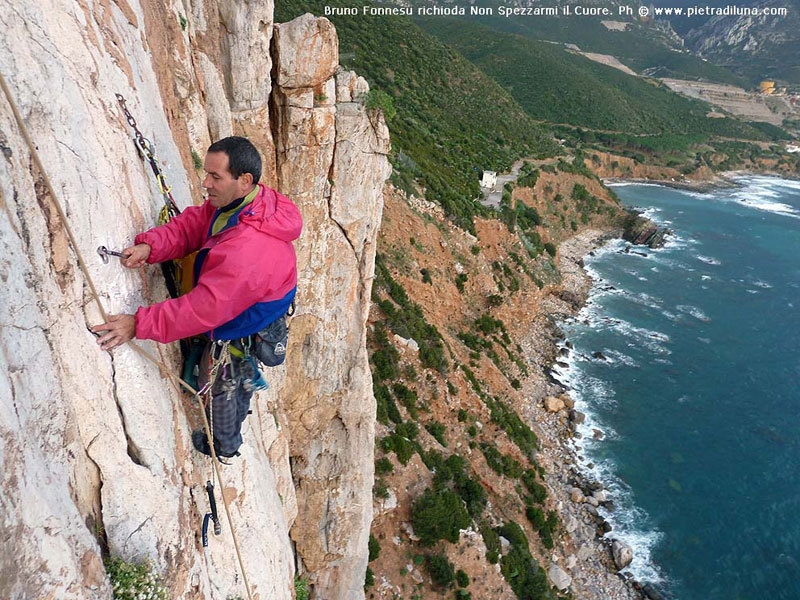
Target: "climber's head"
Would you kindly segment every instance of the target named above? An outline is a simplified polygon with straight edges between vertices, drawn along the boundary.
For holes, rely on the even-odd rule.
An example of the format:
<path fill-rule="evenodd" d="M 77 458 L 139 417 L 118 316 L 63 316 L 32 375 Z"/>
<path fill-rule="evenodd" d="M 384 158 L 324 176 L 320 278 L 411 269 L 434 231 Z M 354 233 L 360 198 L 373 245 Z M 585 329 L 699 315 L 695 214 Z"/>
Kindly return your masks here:
<path fill-rule="evenodd" d="M 206 175 L 202 183 L 207 192 L 209 200 L 214 207 L 219 208 L 225 206 L 235 200 L 243 197 L 251 192 L 260 179 L 262 167 L 261 158 L 257 150 L 249 140 L 243 137 L 234 136 L 221 139 L 208 148 L 204 164 Z"/>

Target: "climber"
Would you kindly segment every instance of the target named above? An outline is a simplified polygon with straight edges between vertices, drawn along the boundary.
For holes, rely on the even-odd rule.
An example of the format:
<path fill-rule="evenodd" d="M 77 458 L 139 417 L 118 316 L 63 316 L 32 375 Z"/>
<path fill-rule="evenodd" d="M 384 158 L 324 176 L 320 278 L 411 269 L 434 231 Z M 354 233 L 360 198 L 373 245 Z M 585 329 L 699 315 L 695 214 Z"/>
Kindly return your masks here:
<path fill-rule="evenodd" d="M 208 147 L 203 167 L 206 174 L 202 184 L 208 199 L 200 206 L 191 206 L 167 223 L 136 236 L 134 245 L 123 250 L 122 264 L 129 268 L 180 258 L 199 250 L 194 265 L 195 287 L 185 295 L 138 309 L 135 314 L 111 315 L 108 322 L 92 327 L 93 332 L 102 332 L 97 341 L 103 350 L 111 350 L 135 337 L 164 343 L 203 334 L 208 337 L 201 364 L 200 385 L 209 379 L 209 367 L 218 356 L 221 341 L 230 340 L 230 362 L 217 366 L 210 399 L 214 449 L 219 457 L 235 456 L 242 442 L 241 426 L 248 412 L 254 381 L 261 378 L 249 351 L 257 334 L 284 317 L 295 296 L 297 277 L 296 256 L 291 242 L 299 237 L 302 225 L 300 212 L 291 200 L 260 183 L 262 158 L 252 143 L 244 137 L 226 137 Z M 192 433 L 193 444 L 200 453 L 211 454 L 206 434 L 199 430 Z"/>

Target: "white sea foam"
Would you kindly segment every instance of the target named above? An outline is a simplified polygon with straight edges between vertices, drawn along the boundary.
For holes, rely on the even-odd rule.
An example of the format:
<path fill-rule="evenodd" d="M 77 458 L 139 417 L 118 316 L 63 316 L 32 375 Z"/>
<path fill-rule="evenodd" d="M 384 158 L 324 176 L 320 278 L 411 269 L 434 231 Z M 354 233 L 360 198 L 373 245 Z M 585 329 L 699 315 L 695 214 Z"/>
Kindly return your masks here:
<path fill-rule="evenodd" d="M 755 177 L 739 177 L 733 179 L 742 186 L 730 196 L 731 200 L 743 206 L 758 210 L 795 218 L 800 218 L 800 211 L 791 205 L 784 202 L 775 201 L 775 199 L 785 196 L 785 189 L 800 190 L 800 185 L 796 182 L 773 177 L 753 176 Z"/>
<path fill-rule="evenodd" d="M 614 366 L 639 367 L 639 365 L 635 359 L 619 351 L 606 349 L 602 351 L 608 363 Z"/>
<path fill-rule="evenodd" d="M 598 461 L 596 449 L 607 441 L 618 437 L 618 433 L 597 415 L 597 409 L 614 407 L 616 403 L 615 391 L 608 383 L 587 373 L 583 365 L 594 360 L 590 349 L 575 347 L 567 357 L 562 357 L 563 366 L 555 365 L 553 372 L 554 377 L 569 389 L 578 409 L 586 415 L 586 421 L 578 428 L 581 438 L 573 442 L 573 447 L 583 470 L 604 484 L 616 506 L 614 512 L 602 511 L 613 528 L 611 537 L 621 539 L 633 548 L 634 560 L 627 569 L 638 581 L 663 582 L 664 577 L 652 560 L 653 550 L 664 535 L 655 529 L 648 529 L 651 523 L 649 516 L 634 503 L 630 489 L 618 476 L 614 463 Z M 632 345 L 646 348 L 662 356 L 670 351 L 664 346 L 670 342 L 670 337 L 660 332 L 637 327 L 626 321 L 609 317 L 597 299 L 610 294 L 621 295 L 632 301 L 657 308 L 664 303 L 661 299 L 644 293 L 635 295 L 618 289 L 611 289 L 604 281 L 605 287 L 601 290 L 596 282 L 589 302 L 572 322 L 577 329 L 582 329 L 588 321 L 591 328 L 612 330 L 632 339 Z M 610 367 L 635 368 L 639 366 L 634 358 L 618 350 L 602 349 Z M 596 429 L 603 433 L 602 439 L 594 439 Z M 659 362 L 670 363 L 664 358 L 655 358 Z M 597 275 L 595 282 L 603 280 Z"/>
<path fill-rule="evenodd" d="M 759 287 L 763 289 L 771 289 L 773 286 L 767 282 L 758 279 L 754 281 L 753 280 L 752 285 Z"/>
<path fill-rule="evenodd" d="M 721 265 L 721 261 L 715 258 L 701 255 L 698 255 L 696 258 L 700 261 L 710 265 L 712 265 L 716 266 Z"/>
<path fill-rule="evenodd" d="M 699 308 L 694 306 L 688 305 L 679 305 L 675 307 L 680 313 L 688 314 L 697 319 L 701 321 L 706 322 L 710 321 L 710 318 Z"/>
<path fill-rule="evenodd" d="M 650 520 L 646 512 L 634 504 L 630 488 L 618 477 L 616 468 L 613 462 L 594 459 L 597 453 L 592 451 L 599 445 L 618 436 L 617 432 L 599 419 L 592 408 L 599 406 L 607 406 L 615 401 L 608 396 L 614 392 L 602 382 L 581 372 L 574 360 L 568 360 L 569 367 L 564 369 L 562 382 L 568 387 L 578 409 L 586 415 L 586 421 L 577 429 L 581 436 L 572 443 L 582 470 L 603 483 L 615 505 L 615 510 L 611 512 L 601 508 L 602 513 L 612 526 L 612 532 L 607 536 L 620 539 L 632 547 L 634 558 L 628 569 L 636 580 L 656 583 L 664 581 L 664 577 L 653 562 L 652 551 L 663 537 L 662 533 L 654 529 L 645 529 Z M 594 439 L 596 429 L 603 433 L 602 439 Z"/>

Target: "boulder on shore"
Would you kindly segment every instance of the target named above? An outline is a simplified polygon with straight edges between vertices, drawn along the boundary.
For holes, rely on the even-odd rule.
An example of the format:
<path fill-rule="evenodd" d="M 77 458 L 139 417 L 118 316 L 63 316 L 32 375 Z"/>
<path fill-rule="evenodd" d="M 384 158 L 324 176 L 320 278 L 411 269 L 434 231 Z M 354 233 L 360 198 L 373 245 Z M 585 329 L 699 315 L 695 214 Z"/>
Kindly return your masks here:
<path fill-rule="evenodd" d="M 551 583 L 560 591 L 566 591 L 572 583 L 572 578 L 568 573 L 555 563 L 552 563 L 548 571 L 548 577 Z"/>
<path fill-rule="evenodd" d="M 646 245 L 652 248 L 659 248 L 663 246 L 665 242 L 665 238 L 669 232 L 666 228 L 661 228 L 651 220 L 631 210 L 624 226 L 623 239 L 630 242 L 635 245 Z"/>
<path fill-rule="evenodd" d="M 554 413 L 560 412 L 560 411 L 565 409 L 565 405 L 562 399 L 554 396 L 547 396 L 544 400 L 544 406 L 547 412 Z"/>
<path fill-rule="evenodd" d="M 620 540 L 614 540 L 612 544 L 612 554 L 615 564 L 620 571 L 630 565 L 633 559 L 633 552 L 631 546 Z"/>

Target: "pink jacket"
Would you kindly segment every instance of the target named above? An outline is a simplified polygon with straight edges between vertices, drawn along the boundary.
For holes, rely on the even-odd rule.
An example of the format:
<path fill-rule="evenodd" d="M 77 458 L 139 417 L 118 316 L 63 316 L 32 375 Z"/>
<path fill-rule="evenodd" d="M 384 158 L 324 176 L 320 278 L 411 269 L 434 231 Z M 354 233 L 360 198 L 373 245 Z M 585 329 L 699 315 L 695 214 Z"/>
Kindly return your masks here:
<path fill-rule="evenodd" d="M 200 249 L 195 264 L 195 287 L 183 296 L 138 309 L 135 315 L 137 338 L 155 340 L 164 343 L 204 333 L 215 339 L 235 339 L 257 332 L 286 312 L 296 292 L 297 272 L 295 251 L 291 242 L 299 237 L 303 220 L 298 209 L 290 199 L 259 183 L 259 192 L 251 203 L 245 205 L 223 230 L 211 237 L 209 230 L 218 211 L 207 201 L 202 205 L 189 207 L 167 224 L 149 230 L 136 236 L 135 243 L 148 243 L 153 248 L 147 262 L 156 263 L 183 257 Z"/>

